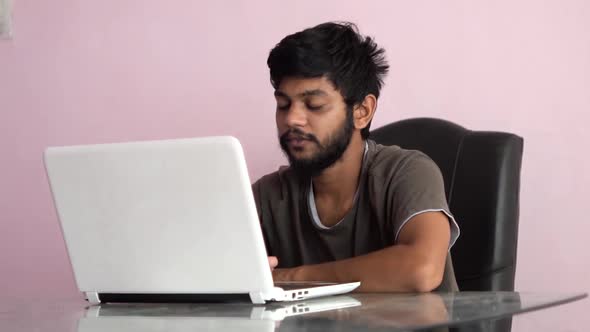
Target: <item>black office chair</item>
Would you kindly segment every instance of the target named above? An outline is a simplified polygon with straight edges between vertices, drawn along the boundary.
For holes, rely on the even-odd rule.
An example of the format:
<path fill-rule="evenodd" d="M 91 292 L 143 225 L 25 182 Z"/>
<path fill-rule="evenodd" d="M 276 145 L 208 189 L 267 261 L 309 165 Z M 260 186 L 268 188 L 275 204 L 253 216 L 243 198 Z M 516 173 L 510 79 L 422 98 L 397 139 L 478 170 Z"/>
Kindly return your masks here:
<path fill-rule="evenodd" d="M 445 120 L 429 118 L 417 118 L 396 122 L 374 130 L 370 133 L 370 138 L 383 145 L 398 145 L 404 148 L 422 151 L 435 161 L 442 173 L 445 183 L 445 191 L 451 212 L 453 213 L 461 230 L 461 235 L 451 250 L 456 277 L 460 291 L 513 291 L 516 265 L 518 231 L 520 174 L 523 149 L 523 139 L 516 135 L 502 132 L 472 131 Z M 493 327 L 493 331 L 510 331 L 510 322 L 508 320 Z"/>

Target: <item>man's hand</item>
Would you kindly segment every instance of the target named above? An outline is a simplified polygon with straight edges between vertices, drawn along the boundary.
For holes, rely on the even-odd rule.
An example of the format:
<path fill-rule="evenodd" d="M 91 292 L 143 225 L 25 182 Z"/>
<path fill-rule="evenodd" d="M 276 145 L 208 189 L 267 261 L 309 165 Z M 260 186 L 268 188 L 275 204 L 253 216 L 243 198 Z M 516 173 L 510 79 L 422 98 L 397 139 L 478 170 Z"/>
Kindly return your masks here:
<path fill-rule="evenodd" d="M 278 258 L 275 256 L 268 256 L 268 260 L 271 271 L 278 265 Z"/>
<path fill-rule="evenodd" d="M 295 274 L 296 274 L 297 270 L 297 268 L 274 268 L 276 269 L 272 270 L 273 279 L 275 282 L 296 281 L 297 281 Z"/>
<path fill-rule="evenodd" d="M 273 279 L 275 282 L 280 281 L 293 281 L 294 275 L 296 268 L 276 268 L 278 265 L 278 258 L 275 256 L 268 256 L 268 260 L 271 271 L 273 275 Z"/>

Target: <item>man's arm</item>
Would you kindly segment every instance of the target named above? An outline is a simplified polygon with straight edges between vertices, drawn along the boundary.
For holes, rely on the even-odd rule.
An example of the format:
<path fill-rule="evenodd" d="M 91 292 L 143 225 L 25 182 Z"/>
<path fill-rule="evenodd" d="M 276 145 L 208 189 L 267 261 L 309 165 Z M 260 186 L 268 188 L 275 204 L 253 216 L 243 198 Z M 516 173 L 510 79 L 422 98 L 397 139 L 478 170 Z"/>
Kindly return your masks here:
<path fill-rule="evenodd" d="M 439 286 L 442 281 L 450 238 L 450 225 L 448 217 L 442 212 L 426 212 L 412 217 L 401 230 L 396 245 L 364 255 L 337 261 L 285 269 L 273 269 L 273 276 L 276 281 L 325 281 L 344 282 L 361 281 L 361 285 L 357 290 L 363 292 L 428 292 Z"/>

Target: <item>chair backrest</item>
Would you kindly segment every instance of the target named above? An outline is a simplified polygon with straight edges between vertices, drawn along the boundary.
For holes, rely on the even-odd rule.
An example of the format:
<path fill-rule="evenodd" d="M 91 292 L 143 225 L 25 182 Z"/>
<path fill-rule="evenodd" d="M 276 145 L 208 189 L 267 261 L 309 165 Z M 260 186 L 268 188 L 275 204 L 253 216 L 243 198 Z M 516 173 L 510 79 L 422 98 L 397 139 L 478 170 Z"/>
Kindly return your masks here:
<path fill-rule="evenodd" d="M 523 146 L 523 138 L 510 133 L 481 131 L 472 131 L 445 120 L 429 118 L 417 118 L 396 122 L 374 130 L 370 133 L 370 138 L 383 145 L 398 145 L 406 149 L 413 149 L 421 151 L 433 159 L 440 169 L 444 178 L 446 195 L 450 209 L 457 221 L 461 230 L 461 235 L 451 251 L 459 289 L 463 291 L 514 291 L 518 231 L 520 175 Z"/>

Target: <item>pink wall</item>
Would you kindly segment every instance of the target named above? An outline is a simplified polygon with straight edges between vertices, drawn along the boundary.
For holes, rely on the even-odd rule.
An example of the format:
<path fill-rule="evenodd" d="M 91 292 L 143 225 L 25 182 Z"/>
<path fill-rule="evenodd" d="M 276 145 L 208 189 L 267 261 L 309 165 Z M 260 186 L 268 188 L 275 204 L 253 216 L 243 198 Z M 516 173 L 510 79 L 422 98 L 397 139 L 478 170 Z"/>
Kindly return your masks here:
<path fill-rule="evenodd" d="M 517 288 L 522 291 L 590 291 L 590 255 L 586 243 L 590 228 L 583 212 L 590 195 L 590 157 L 585 153 L 590 137 L 587 127 L 590 92 L 590 1 L 376 1 L 369 3 L 334 1 L 233 1 L 233 6 L 221 1 L 138 1 L 14 0 L 14 39 L 0 43 L 0 294 L 75 293 L 75 287 L 44 174 L 41 156 L 45 146 L 130 140 L 233 134 L 243 141 L 253 179 L 276 169 L 283 160 L 276 141 L 273 113 L 274 104 L 265 61 L 268 50 L 286 34 L 328 20 L 352 20 L 387 49 L 391 68 L 374 123 L 374 127 L 403 118 L 419 116 L 443 117 L 475 129 L 503 130 L 518 133 L 526 139 L 522 181 L 522 201 Z M 516 319 L 516 331 L 584 331 L 589 324 L 588 301 Z"/>

